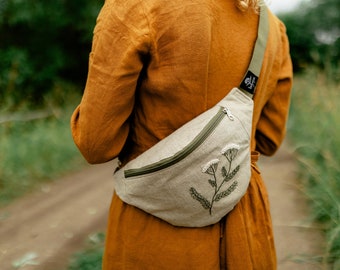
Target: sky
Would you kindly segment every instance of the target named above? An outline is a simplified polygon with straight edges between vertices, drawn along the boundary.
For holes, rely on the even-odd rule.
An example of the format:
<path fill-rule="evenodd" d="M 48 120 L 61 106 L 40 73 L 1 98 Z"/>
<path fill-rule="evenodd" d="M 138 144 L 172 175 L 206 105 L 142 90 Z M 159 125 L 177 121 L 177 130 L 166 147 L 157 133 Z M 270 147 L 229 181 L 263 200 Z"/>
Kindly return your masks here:
<path fill-rule="evenodd" d="M 265 1 L 270 9 L 275 13 L 281 12 L 290 11 L 297 7 L 303 0 L 265 0 Z"/>

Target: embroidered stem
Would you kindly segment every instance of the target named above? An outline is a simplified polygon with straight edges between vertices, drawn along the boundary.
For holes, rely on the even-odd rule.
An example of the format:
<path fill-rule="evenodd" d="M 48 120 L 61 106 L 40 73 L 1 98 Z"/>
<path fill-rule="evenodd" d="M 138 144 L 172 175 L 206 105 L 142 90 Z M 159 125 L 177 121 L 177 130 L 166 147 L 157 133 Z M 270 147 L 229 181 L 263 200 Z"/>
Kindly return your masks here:
<path fill-rule="evenodd" d="M 215 186 L 214 184 L 215 191 L 212 199 L 210 205 L 210 207 L 209 212 L 211 216 L 212 213 L 212 209 L 214 201 L 214 198 L 218 192 L 221 187 L 221 184 L 218 188 L 217 185 L 217 181 L 216 172 L 215 170 L 213 177 L 214 175 Z"/>
<path fill-rule="evenodd" d="M 215 191 L 211 201 L 209 212 L 211 216 L 212 213 L 212 209 L 213 205 L 216 200 L 216 197 L 218 193 L 224 184 L 224 183 L 228 182 L 229 179 L 230 181 L 230 173 L 232 165 L 232 160 L 230 160 L 228 159 L 229 166 L 225 177 L 224 178 L 221 184 L 217 187 L 217 179 L 215 170 L 214 172 L 214 178 L 216 183 L 215 187 Z"/>

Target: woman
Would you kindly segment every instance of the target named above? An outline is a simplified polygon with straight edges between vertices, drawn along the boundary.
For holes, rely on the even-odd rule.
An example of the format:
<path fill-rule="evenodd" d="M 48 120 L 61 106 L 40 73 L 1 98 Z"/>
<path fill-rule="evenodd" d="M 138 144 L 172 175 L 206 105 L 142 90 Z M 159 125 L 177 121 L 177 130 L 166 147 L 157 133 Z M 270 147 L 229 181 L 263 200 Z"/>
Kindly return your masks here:
<path fill-rule="evenodd" d="M 259 4 L 256 0 L 106 0 L 97 20 L 90 57 L 88 79 L 82 100 L 72 116 L 71 125 L 75 142 L 89 163 L 101 163 L 119 157 L 123 164 L 140 154 L 181 126 L 222 99 L 232 87 L 239 85 L 248 66 L 257 34 Z M 227 269 L 233 270 L 262 269 L 276 269 L 276 259 L 267 193 L 256 164 L 259 153 L 271 156 L 279 147 L 284 137 L 292 82 L 292 71 L 288 42 L 283 24 L 269 11 L 270 31 L 263 65 L 254 100 L 252 143 L 252 179 L 247 192 L 238 205 L 219 223 L 201 228 L 188 228 L 176 227 L 123 202 L 114 194 L 110 209 L 105 252 L 103 260 L 103 269 Z"/>

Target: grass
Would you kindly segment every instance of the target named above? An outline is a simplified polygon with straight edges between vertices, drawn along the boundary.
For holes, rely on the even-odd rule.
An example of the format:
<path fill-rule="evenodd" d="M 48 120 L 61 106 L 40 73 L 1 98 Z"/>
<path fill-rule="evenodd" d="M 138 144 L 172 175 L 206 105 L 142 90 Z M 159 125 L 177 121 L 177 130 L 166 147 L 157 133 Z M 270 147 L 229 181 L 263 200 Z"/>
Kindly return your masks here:
<path fill-rule="evenodd" d="M 83 159 L 74 145 L 70 131 L 69 123 L 71 114 L 77 102 L 75 98 L 73 103 L 49 116 L 41 119 L 20 121 L 19 119 L 27 119 L 27 115 L 32 113 L 27 110 L 23 110 L 17 115 L 17 119 L 0 123 L 0 206 L 4 206 L 13 200 L 32 190 L 43 182 L 50 181 L 77 168 L 83 164 Z M 5 115 L 3 110 L 0 115 Z"/>
<path fill-rule="evenodd" d="M 87 246 L 84 250 L 74 254 L 71 260 L 69 265 L 68 270 L 101 270 L 104 240 L 104 234 L 100 233 L 96 233 L 89 236 Z"/>
<path fill-rule="evenodd" d="M 323 262 L 336 267 L 340 267 L 340 158 L 340 127 L 339 123 L 340 119 L 340 85 L 328 80 L 325 75 L 315 70 L 309 69 L 306 74 L 295 77 L 289 125 L 289 131 L 290 137 L 296 147 L 300 166 L 300 178 L 303 182 L 304 190 L 311 203 L 312 211 L 314 220 L 321 224 L 324 229 L 327 240 L 327 248 L 323 257 Z"/>

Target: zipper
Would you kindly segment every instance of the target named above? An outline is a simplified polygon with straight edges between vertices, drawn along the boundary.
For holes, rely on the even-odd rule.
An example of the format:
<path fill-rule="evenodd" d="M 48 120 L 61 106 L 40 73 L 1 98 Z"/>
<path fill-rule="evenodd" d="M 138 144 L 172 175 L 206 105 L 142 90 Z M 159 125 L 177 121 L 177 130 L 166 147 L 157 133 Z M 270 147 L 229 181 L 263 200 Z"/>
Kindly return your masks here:
<path fill-rule="evenodd" d="M 228 117 L 231 121 L 235 121 L 233 120 L 235 119 L 233 114 L 232 113 L 229 108 L 225 107 L 224 106 L 223 111 Z"/>
<path fill-rule="evenodd" d="M 230 110 L 226 107 L 221 107 L 217 114 L 211 119 L 203 129 L 188 145 L 178 152 L 173 156 L 166 158 L 152 164 L 144 166 L 140 168 L 124 170 L 124 174 L 126 178 L 134 177 L 152 173 L 162 170 L 171 166 L 177 163 L 185 158 L 201 145 L 209 136 L 216 128 L 226 115 L 231 121 L 234 121 L 234 117 Z"/>

